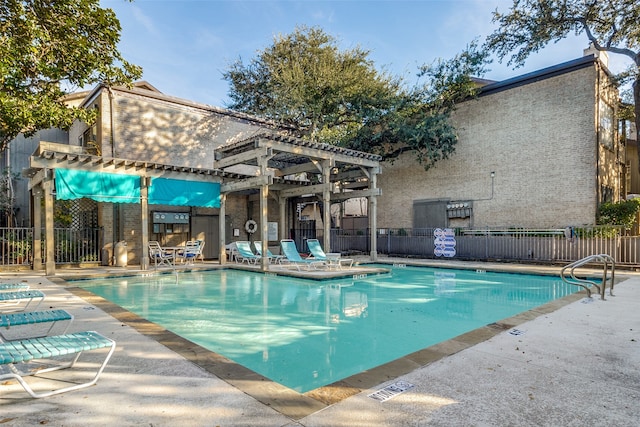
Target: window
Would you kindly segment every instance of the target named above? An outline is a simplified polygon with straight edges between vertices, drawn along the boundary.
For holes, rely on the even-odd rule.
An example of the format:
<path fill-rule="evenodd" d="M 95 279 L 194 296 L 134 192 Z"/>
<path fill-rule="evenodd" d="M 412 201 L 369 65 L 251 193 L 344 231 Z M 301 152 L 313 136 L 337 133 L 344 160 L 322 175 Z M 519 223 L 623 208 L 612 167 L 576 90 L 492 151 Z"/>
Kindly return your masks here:
<path fill-rule="evenodd" d="M 601 189 L 601 203 L 613 202 L 613 188 L 610 187 L 602 184 Z"/>
<path fill-rule="evenodd" d="M 90 154 L 97 154 L 97 125 L 94 123 L 85 130 L 80 138 L 80 145 L 87 150 Z"/>
<path fill-rule="evenodd" d="M 601 99 L 599 102 L 599 122 L 598 133 L 600 143 L 606 148 L 613 150 L 614 144 L 614 126 L 615 122 L 614 117 L 614 109 L 604 101 Z"/>

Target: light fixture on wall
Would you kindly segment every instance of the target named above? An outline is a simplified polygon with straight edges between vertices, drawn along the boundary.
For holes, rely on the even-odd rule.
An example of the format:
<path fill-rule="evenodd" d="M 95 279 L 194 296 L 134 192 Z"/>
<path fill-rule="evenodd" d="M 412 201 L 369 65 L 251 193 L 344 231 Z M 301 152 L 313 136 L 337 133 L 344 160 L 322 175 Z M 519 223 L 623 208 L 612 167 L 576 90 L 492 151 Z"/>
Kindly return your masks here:
<path fill-rule="evenodd" d="M 490 173 L 491 181 L 491 195 L 489 198 L 489 200 L 493 199 L 494 193 L 494 185 L 495 171 L 491 171 Z"/>

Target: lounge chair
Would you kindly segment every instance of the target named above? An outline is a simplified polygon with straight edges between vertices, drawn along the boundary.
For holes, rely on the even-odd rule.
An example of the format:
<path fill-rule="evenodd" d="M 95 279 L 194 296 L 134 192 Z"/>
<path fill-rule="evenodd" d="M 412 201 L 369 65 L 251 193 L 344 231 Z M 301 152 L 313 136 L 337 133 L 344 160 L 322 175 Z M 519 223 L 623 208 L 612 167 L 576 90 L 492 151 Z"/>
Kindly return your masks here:
<path fill-rule="evenodd" d="M 307 246 L 311 254 L 309 258 L 314 259 L 325 261 L 328 259 L 326 255 L 317 239 L 307 239 Z"/>
<path fill-rule="evenodd" d="M 311 255 L 310 259 L 314 259 L 326 261 L 328 268 L 337 267 L 335 268 L 341 269 L 344 264 L 350 268 L 353 264 L 353 259 L 341 258 L 339 253 L 332 253 L 326 254 L 323 250 L 318 240 L 316 239 L 307 239 L 307 245 L 310 251 Z"/>
<path fill-rule="evenodd" d="M 61 334 L 65 334 L 74 317 L 68 311 L 57 309 L 59 310 L 35 311 L 6 314 L 0 314 L 0 327 L 7 331 L 13 328 L 38 324 L 51 323 L 50 327 L 45 332 L 40 335 L 35 335 L 32 333 L 27 337 L 32 338 L 38 336 L 48 336 L 58 321 L 69 321 Z M 17 338 L 8 338 L 6 334 L 0 329 L 0 336 L 1 340 L 15 339 Z M 20 339 L 25 339 L 24 334 Z M 21 333 L 24 328 L 20 328 Z"/>
<path fill-rule="evenodd" d="M 43 292 L 36 290 L 16 290 L 18 291 L 0 292 L 0 312 L 5 312 L 10 311 L 14 312 L 19 311 L 23 311 L 30 307 L 34 300 L 38 302 L 33 309 L 35 310 L 45 298 L 45 294 Z"/>
<path fill-rule="evenodd" d="M 274 255 L 267 247 L 266 254 L 270 263 L 276 263 L 280 264 L 285 257 L 284 255 Z M 262 258 L 262 247 L 261 242 L 257 241 L 254 241 L 254 246 L 256 250 L 257 255 Z"/>
<path fill-rule="evenodd" d="M 325 261 L 314 259 L 303 259 L 297 249 L 294 241 L 289 239 L 285 239 L 280 242 L 282 251 L 287 261 L 300 270 L 300 266 L 305 265 L 307 269 L 316 268 L 319 266 L 323 266 L 326 264 Z"/>
<path fill-rule="evenodd" d="M 0 374 L 0 380 L 16 379 L 33 398 L 41 398 L 90 386 L 96 383 L 115 349 L 116 343 L 111 339 L 105 337 L 95 331 L 86 331 L 69 334 L 12 341 L 0 343 L 0 364 L 7 365 L 11 372 Z M 51 391 L 41 392 L 35 392 L 23 377 L 40 374 L 57 370 L 73 367 L 82 353 L 86 351 L 101 349 L 109 348 L 109 351 L 94 376 L 90 381 L 56 389 Z M 34 369 L 22 372 L 18 367 L 23 368 L 25 363 L 38 359 L 52 360 L 58 356 L 71 355 L 75 354 L 73 360 L 43 369 Z"/>
<path fill-rule="evenodd" d="M 249 264 L 256 264 L 262 258 L 254 254 L 251 248 L 249 241 L 236 241 L 236 250 L 237 248 L 236 260 L 240 260 L 241 263 L 245 261 Z"/>
<path fill-rule="evenodd" d="M 8 292 L 22 290 L 28 290 L 30 286 L 26 283 L 3 283 L 5 284 L 0 284 L 0 292 Z"/>
<path fill-rule="evenodd" d="M 159 266 L 166 265 L 174 268 L 173 261 L 174 263 L 174 253 L 164 250 L 157 241 L 149 241 L 148 245 L 149 249 L 149 255 L 154 261 L 156 270 Z"/>

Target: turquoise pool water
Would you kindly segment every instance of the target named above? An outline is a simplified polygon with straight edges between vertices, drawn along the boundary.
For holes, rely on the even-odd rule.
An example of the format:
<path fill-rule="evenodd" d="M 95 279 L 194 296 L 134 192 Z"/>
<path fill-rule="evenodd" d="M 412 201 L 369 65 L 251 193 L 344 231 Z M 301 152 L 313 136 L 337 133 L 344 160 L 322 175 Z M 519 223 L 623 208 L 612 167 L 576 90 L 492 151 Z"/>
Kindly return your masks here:
<path fill-rule="evenodd" d="M 77 281 L 78 285 L 210 350 L 220 354 L 275 381 L 300 392 L 308 391 L 374 367 L 477 328 L 522 312 L 579 290 L 554 277 L 414 267 L 393 267 L 390 274 L 369 276 L 357 279 L 317 281 L 233 270 L 203 271 L 144 277 L 128 277 Z"/>

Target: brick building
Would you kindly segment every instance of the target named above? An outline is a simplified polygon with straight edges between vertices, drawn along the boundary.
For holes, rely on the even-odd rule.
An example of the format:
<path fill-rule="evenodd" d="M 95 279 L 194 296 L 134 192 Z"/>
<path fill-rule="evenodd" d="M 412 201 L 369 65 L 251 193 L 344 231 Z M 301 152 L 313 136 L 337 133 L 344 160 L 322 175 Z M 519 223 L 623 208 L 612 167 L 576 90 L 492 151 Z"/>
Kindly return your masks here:
<path fill-rule="evenodd" d="M 504 227 L 552 228 L 595 224 L 597 208 L 601 202 L 622 200 L 631 189 L 624 189 L 627 170 L 625 147 L 617 136 L 615 113 L 619 101 L 617 91 L 611 84 L 610 74 L 599 59 L 589 54 L 581 58 L 518 77 L 484 86 L 478 98 L 460 104 L 452 119 L 460 137 L 454 154 L 426 172 L 408 153 L 393 164 L 383 164 L 383 172 L 378 181 L 383 193 L 378 202 L 378 226 L 382 228 L 464 227 L 471 228 Z"/>

